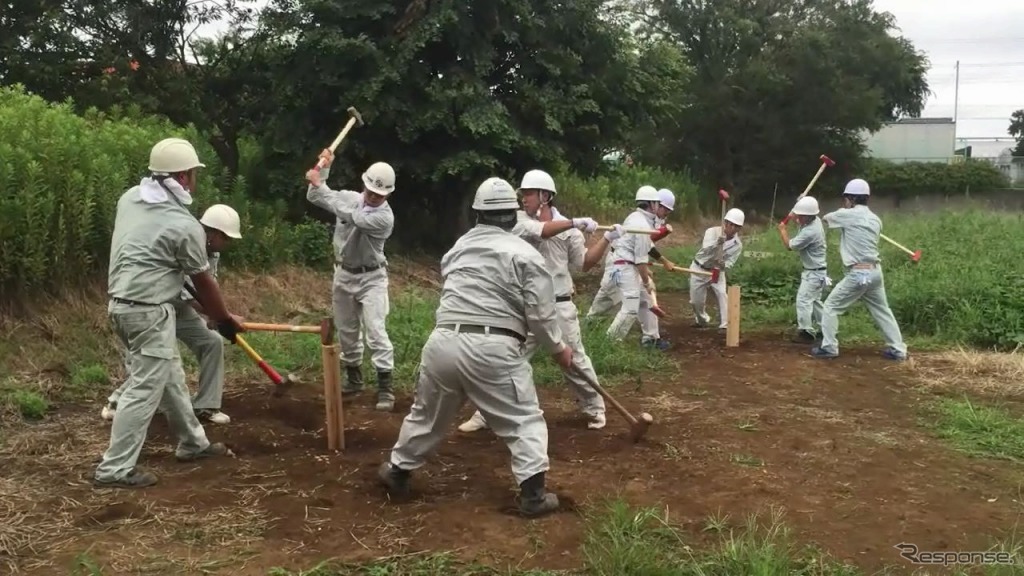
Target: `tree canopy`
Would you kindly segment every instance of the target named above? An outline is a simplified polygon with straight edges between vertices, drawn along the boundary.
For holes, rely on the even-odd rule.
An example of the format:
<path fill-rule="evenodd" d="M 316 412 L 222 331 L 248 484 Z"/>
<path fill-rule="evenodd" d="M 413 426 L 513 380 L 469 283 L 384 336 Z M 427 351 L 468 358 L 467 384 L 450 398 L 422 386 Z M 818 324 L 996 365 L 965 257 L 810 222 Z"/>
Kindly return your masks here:
<path fill-rule="evenodd" d="M 225 167 L 246 177 L 261 196 L 285 200 L 296 217 L 307 211 L 302 174 L 344 125 L 350 105 L 359 109 L 367 125 L 352 130 L 338 155 L 337 181 L 357 185 L 360 172 L 377 159 L 391 163 L 399 174 L 394 204 L 403 236 L 446 246 L 468 223 L 468 201 L 479 181 L 494 174 L 513 180 L 531 167 L 596 174 L 608 152 L 622 152 L 643 163 L 692 173 L 708 188 L 725 187 L 747 202 L 770 197 L 772 187 L 802 189 L 824 152 L 839 162 L 838 173 L 853 173 L 862 154 L 861 134 L 895 118 L 920 114 L 927 91 L 925 57 L 895 31 L 893 16 L 874 11 L 869 0 L 579 0 L 575 2 L 508 0 L 457 2 L 453 0 L 275 0 L 257 11 L 246 1 L 210 3 L 130 0 L 15 1 L 0 19 L 0 76 L 5 84 L 17 82 L 52 101 L 72 97 L 79 106 L 105 108 L 128 102 L 180 124 L 193 123 L 208 139 Z M 219 19 L 229 22 L 228 32 L 220 38 L 196 38 L 196 25 Z M 259 161 L 241 162 L 244 142 L 253 142 Z"/>

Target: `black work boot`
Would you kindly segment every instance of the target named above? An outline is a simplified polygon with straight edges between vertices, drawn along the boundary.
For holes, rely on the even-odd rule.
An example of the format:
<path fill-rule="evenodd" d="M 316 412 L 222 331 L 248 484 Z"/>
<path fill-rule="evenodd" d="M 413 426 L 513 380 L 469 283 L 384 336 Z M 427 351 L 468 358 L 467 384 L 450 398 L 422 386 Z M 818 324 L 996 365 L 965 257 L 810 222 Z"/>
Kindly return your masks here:
<path fill-rule="evenodd" d="M 410 471 L 403 470 L 394 466 L 389 461 L 381 464 L 378 470 L 378 477 L 381 482 L 387 489 L 389 495 L 396 498 L 407 498 L 410 492 L 409 481 L 411 475 Z"/>
<path fill-rule="evenodd" d="M 559 502 L 556 495 L 545 491 L 545 473 L 541 472 L 527 479 L 521 484 L 520 511 L 523 515 L 530 517 L 536 517 L 556 511 L 559 507 Z"/>
<path fill-rule="evenodd" d="M 342 395 L 345 397 L 357 394 L 361 392 L 363 388 L 363 379 L 361 369 L 359 366 L 346 366 L 346 381 L 342 388 Z"/>
<path fill-rule="evenodd" d="M 395 397 L 393 393 L 392 380 L 392 372 L 379 372 L 377 373 L 378 396 L 377 403 L 375 407 L 377 411 L 392 411 L 394 407 Z"/>

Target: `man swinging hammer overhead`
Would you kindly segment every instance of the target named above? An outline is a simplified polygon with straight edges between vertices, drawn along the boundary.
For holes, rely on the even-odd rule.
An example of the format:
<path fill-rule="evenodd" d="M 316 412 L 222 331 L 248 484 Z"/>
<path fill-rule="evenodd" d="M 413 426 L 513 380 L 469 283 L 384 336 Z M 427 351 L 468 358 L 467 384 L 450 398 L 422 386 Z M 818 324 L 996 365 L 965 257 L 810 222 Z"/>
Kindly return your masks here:
<path fill-rule="evenodd" d="M 346 382 L 342 389 L 343 397 L 360 393 L 363 388 L 362 366 L 363 350 L 361 327 L 365 328 L 367 343 L 377 375 L 377 411 L 392 411 L 395 401 L 392 379 L 394 360 L 393 346 L 386 329 L 386 320 L 389 310 L 389 281 L 384 246 L 394 230 L 394 216 L 388 200 L 395 189 L 396 172 L 389 164 L 382 162 L 373 163 L 362 175 L 363 192 L 330 189 L 325 183 L 335 155 L 328 149 L 324 149 L 317 167 L 306 173 L 309 183 L 306 200 L 335 214 L 337 220 L 333 240 L 336 258 L 332 297 L 342 362 L 346 371 Z"/>

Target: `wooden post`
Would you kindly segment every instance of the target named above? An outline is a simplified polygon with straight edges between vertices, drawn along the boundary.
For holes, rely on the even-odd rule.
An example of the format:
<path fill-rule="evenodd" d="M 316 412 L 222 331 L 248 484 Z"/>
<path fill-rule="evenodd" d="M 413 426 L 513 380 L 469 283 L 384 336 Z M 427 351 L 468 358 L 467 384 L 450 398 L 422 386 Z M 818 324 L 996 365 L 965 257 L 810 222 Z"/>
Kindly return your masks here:
<path fill-rule="evenodd" d="M 728 306 L 726 340 L 726 347 L 738 347 L 740 335 L 740 320 L 741 316 L 740 309 L 740 287 L 737 285 L 732 285 L 727 288 L 727 298 Z"/>
<path fill-rule="evenodd" d="M 323 365 L 326 430 L 328 449 L 332 451 L 345 450 L 344 433 L 344 421 L 343 404 L 340 389 L 341 378 L 338 346 L 334 341 L 334 328 L 332 319 L 327 318 L 322 321 L 321 326 L 322 361 Z"/>

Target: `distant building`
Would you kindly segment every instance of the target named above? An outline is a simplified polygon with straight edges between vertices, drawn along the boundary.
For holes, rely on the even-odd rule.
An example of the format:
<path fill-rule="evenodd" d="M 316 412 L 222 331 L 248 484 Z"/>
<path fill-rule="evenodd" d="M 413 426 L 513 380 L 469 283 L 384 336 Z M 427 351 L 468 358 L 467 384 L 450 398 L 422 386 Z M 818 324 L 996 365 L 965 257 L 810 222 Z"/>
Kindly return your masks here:
<path fill-rule="evenodd" d="M 867 156 L 898 163 L 914 161 L 921 162 L 936 162 L 947 163 L 953 161 L 954 155 L 956 122 L 951 118 L 907 118 L 893 122 L 885 123 L 876 133 L 864 132 L 863 137 Z"/>

